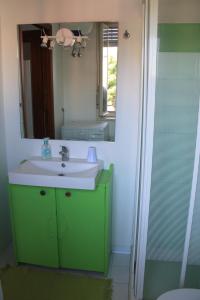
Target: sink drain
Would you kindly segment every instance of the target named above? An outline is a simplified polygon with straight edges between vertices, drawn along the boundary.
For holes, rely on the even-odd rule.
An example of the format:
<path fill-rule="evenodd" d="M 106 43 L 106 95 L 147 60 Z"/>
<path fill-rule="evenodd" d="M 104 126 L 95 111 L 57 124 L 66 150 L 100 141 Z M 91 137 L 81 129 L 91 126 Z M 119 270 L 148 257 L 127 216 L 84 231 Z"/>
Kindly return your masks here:
<path fill-rule="evenodd" d="M 64 174 L 63 173 L 59 173 L 58 176 L 64 176 Z"/>

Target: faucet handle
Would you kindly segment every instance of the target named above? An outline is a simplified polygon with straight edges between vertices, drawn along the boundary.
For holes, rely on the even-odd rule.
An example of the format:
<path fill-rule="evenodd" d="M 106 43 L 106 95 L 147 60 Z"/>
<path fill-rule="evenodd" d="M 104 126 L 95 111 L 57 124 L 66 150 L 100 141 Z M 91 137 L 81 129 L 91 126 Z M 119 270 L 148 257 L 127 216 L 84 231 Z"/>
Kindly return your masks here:
<path fill-rule="evenodd" d="M 61 152 L 66 152 L 64 153 L 69 152 L 68 148 L 65 146 L 61 145 L 60 148 L 61 146 Z"/>
<path fill-rule="evenodd" d="M 61 156 L 62 161 L 68 161 L 69 159 L 69 151 L 67 147 L 65 146 L 61 146 L 61 150 L 62 149 L 59 153 Z"/>

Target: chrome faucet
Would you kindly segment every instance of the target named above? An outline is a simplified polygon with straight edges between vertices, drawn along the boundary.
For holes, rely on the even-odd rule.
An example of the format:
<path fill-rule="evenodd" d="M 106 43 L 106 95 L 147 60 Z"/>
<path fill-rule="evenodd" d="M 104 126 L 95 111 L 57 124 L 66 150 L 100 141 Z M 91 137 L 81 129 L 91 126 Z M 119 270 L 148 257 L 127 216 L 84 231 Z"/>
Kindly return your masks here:
<path fill-rule="evenodd" d="M 69 149 L 65 146 L 61 146 L 61 151 L 59 153 L 61 156 L 61 160 L 64 161 L 68 161 L 69 159 Z"/>

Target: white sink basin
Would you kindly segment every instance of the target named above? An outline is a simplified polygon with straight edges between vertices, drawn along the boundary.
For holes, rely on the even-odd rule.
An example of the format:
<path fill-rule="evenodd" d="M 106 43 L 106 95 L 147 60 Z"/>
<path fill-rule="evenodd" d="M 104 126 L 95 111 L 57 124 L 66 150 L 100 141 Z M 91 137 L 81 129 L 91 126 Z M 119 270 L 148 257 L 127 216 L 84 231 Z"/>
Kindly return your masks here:
<path fill-rule="evenodd" d="M 44 160 L 39 157 L 35 157 L 21 163 L 17 169 L 13 171 L 9 172 L 9 183 L 14 184 L 37 186 L 55 187 L 62 188 L 68 188 L 81 189 L 94 190 L 96 186 L 96 182 L 97 176 L 103 167 L 103 161 L 97 161 L 97 163 L 90 163 L 85 159 L 71 159 L 68 161 L 63 161 L 59 158 L 53 158 L 48 160 Z"/>

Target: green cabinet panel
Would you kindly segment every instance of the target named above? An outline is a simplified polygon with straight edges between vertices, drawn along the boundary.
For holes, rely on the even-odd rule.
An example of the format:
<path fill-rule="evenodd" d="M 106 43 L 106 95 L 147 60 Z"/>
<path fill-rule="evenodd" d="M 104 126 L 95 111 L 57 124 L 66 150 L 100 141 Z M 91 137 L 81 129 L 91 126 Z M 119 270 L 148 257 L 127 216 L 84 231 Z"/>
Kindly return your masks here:
<path fill-rule="evenodd" d="M 56 189 L 57 206 L 58 228 L 59 249 L 60 255 L 60 261 L 61 267 L 76 269 L 93 270 L 101 272 L 104 272 L 105 244 L 105 186 L 101 185 L 94 191 L 78 190 L 74 190 Z"/>
<path fill-rule="evenodd" d="M 56 207 L 55 190 L 51 188 L 45 188 L 15 185 L 10 185 L 10 196 L 12 219 L 12 224 L 15 240 L 16 262 L 28 263 L 52 267 L 59 267 L 58 258 L 57 235 Z"/>

